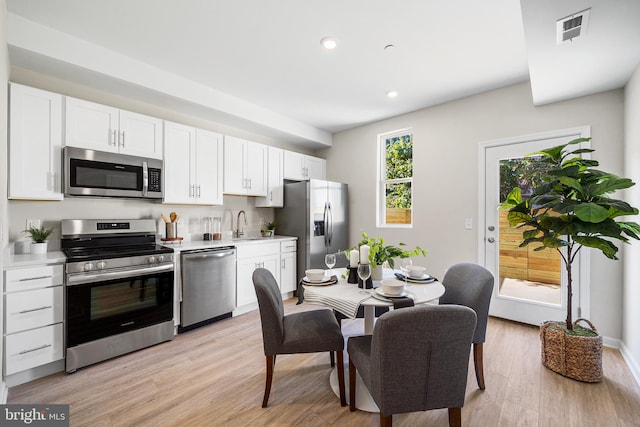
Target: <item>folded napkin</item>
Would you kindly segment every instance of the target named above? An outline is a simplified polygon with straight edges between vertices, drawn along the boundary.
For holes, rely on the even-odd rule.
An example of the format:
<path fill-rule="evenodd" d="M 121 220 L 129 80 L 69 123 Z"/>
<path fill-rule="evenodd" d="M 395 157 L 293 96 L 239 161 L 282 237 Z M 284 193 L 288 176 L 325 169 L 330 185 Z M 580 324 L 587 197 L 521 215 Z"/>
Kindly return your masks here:
<path fill-rule="evenodd" d="M 371 297 L 370 292 L 366 292 L 352 284 L 339 284 L 335 285 L 307 287 L 304 293 L 304 301 L 330 307 L 351 319 L 356 318 L 361 302 Z"/>
<path fill-rule="evenodd" d="M 310 285 L 310 283 L 305 281 L 301 278 L 298 284 L 296 293 L 298 298 L 298 303 L 297 301 L 296 305 L 302 304 L 304 301 L 304 289 L 303 285 Z M 330 279 L 330 283 L 334 284 L 338 282 L 338 278 L 336 275 L 332 275 Z"/>
<path fill-rule="evenodd" d="M 414 305 L 414 300 L 411 298 L 407 297 L 403 297 L 401 298 L 393 298 L 392 301 L 394 309 L 404 308 L 409 307 L 413 307 Z"/>

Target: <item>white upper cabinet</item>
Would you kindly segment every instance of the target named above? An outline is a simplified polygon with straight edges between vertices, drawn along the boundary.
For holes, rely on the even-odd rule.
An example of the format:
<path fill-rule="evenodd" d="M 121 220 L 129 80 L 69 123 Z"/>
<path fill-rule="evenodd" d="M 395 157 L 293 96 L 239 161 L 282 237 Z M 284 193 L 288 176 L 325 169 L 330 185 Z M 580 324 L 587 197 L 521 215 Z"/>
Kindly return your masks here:
<path fill-rule="evenodd" d="M 256 207 L 284 207 L 283 166 L 283 150 L 275 147 L 268 147 L 267 186 L 267 196 L 263 197 L 257 197 L 255 203 Z"/>
<path fill-rule="evenodd" d="M 151 158 L 162 159 L 162 120 L 140 114 L 66 96 L 66 114 L 65 145 L 102 151 L 119 153 Z"/>
<path fill-rule="evenodd" d="M 62 95 L 12 83 L 10 87 L 9 160 L 9 179 L 8 198 L 13 199 L 54 200 L 62 200 L 61 180 L 62 116 Z"/>
<path fill-rule="evenodd" d="M 222 205 L 222 173 L 223 169 L 222 160 L 222 135 L 208 131 L 170 122 L 165 122 L 164 133 L 165 137 L 164 168 L 164 203 L 215 205 Z"/>
<path fill-rule="evenodd" d="M 266 145 L 261 144 L 230 136 L 225 136 L 224 145 L 224 194 L 256 196 L 267 196 L 267 165 L 268 157 Z"/>
<path fill-rule="evenodd" d="M 326 161 L 323 159 L 290 151 L 284 151 L 284 179 L 294 180 L 299 181 L 313 179 L 326 179 Z"/>

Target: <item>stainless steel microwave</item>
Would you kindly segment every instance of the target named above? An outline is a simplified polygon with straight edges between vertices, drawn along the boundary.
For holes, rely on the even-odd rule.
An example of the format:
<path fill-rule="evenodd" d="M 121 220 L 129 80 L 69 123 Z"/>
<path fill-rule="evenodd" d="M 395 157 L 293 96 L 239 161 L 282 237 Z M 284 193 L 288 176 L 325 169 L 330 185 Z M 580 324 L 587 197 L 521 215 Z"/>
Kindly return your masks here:
<path fill-rule="evenodd" d="M 73 147 L 64 147 L 63 158 L 65 196 L 87 196 L 159 199 L 163 198 L 162 173 L 162 164 L 161 160 Z"/>

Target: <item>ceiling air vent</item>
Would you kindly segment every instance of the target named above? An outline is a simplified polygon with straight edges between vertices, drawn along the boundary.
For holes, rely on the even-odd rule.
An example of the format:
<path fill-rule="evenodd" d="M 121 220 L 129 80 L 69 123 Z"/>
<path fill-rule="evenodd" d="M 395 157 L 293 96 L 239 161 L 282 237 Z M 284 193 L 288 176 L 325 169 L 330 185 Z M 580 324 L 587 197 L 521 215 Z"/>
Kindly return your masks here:
<path fill-rule="evenodd" d="M 568 16 L 557 21 L 557 44 L 561 44 L 567 41 L 571 41 L 586 34 L 587 26 L 589 18 L 590 9 L 585 10 Z"/>

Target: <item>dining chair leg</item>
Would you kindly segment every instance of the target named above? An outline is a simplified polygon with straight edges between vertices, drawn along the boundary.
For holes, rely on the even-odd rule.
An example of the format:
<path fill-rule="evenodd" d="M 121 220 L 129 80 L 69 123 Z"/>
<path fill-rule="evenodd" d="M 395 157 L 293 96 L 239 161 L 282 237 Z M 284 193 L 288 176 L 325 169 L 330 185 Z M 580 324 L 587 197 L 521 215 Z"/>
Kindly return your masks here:
<path fill-rule="evenodd" d="M 275 355 L 266 355 L 266 376 L 265 389 L 262 407 L 267 407 L 268 399 L 269 401 L 270 392 L 273 376 L 274 367 L 275 363 Z"/>
<path fill-rule="evenodd" d="M 331 367 L 334 367 L 335 365 L 334 352 L 332 351 L 328 352 L 330 353 L 330 361 Z"/>
<path fill-rule="evenodd" d="M 349 360 L 349 387 L 350 411 L 355 413 L 356 408 L 355 404 L 356 398 L 356 368 L 350 357 Z"/>
<path fill-rule="evenodd" d="M 449 427 L 461 427 L 461 409 L 460 407 L 456 407 L 454 408 L 448 408 L 449 420 Z"/>
<path fill-rule="evenodd" d="M 338 373 L 339 389 L 341 406 L 343 407 L 346 406 L 345 385 L 344 368 L 343 351 L 336 351 L 338 367 Z"/>
<path fill-rule="evenodd" d="M 380 414 L 380 427 L 392 427 L 392 415 L 390 415 L 386 416 L 381 413 Z"/>
<path fill-rule="evenodd" d="M 481 390 L 485 390 L 485 386 L 483 370 L 483 343 L 474 343 L 473 346 L 474 363 L 477 381 L 478 385 Z"/>

